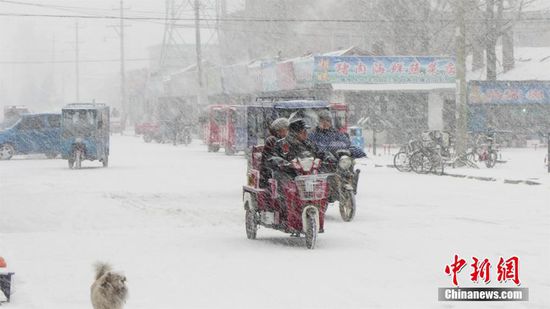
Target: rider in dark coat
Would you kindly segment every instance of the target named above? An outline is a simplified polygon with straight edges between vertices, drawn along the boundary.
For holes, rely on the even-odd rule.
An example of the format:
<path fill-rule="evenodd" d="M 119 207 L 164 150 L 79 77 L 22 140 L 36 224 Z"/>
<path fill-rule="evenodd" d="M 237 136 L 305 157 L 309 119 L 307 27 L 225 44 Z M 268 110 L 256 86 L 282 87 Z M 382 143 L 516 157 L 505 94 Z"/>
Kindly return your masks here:
<path fill-rule="evenodd" d="M 307 127 L 305 121 L 302 119 L 296 119 L 290 123 L 289 128 L 289 133 L 285 138 L 278 141 L 275 147 L 275 155 L 283 159 L 287 162 L 289 162 L 298 157 L 305 152 L 309 152 L 315 157 L 318 153 L 316 146 L 308 139 Z"/>
<path fill-rule="evenodd" d="M 288 135 L 276 143 L 274 156 L 269 161 L 270 165 L 273 170 L 273 174 L 278 184 L 277 188 L 281 210 L 286 214 L 286 202 L 284 199 L 283 187 L 297 175 L 297 173 L 290 162 L 301 155 L 305 152 L 309 152 L 315 157 L 317 157 L 317 150 L 314 144 L 308 140 L 307 126 L 303 119 L 297 119 L 290 122 Z"/>
<path fill-rule="evenodd" d="M 275 148 L 277 141 L 287 136 L 288 132 L 289 123 L 288 119 L 284 118 L 278 118 L 272 122 L 269 129 L 270 135 L 265 141 L 263 149 L 261 158 L 260 179 L 260 187 L 267 187 L 268 181 L 271 176 L 272 171 L 268 164 L 268 160 L 275 155 Z"/>
<path fill-rule="evenodd" d="M 363 157 L 367 155 L 361 150 L 355 147 L 351 147 L 351 142 L 348 135 L 339 131 L 332 126 L 332 117 L 330 112 L 326 110 L 323 110 L 318 113 L 319 119 L 319 124 L 309 136 L 309 138 L 321 152 L 327 151 L 334 152 L 340 149 L 349 149 L 354 158 Z"/>

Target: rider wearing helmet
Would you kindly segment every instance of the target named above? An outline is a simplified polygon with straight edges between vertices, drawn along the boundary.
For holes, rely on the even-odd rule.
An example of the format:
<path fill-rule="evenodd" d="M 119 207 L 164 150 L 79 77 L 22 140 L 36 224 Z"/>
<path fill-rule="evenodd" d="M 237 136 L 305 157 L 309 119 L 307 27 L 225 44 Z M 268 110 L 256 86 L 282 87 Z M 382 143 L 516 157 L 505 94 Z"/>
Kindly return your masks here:
<path fill-rule="evenodd" d="M 260 179 L 260 187 L 267 187 L 268 180 L 271 176 L 271 170 L 266 162 L 275 154 L 275 148 L 277 141 L 287 136 L 288 132 L 289 123 L 288 119 L 284 118 L 278 118 L 272 122 L 269 128 L 270 135 L 265 141 L 263 149 L 261 158 Z"/>
<path fill-rule="evenodd" d="M 319 120 L 319 124 L 308 137 L 320 151 L 324 152 L 326 151 L 333 152 L 340 149 L 349 149 L 352 154 L 352 156 L 356 158 L 366 156 L 363 151 L 355 147 L 351 147 L 351 142 L 348 135 L 339 131 L 332 126 L 332 116 L 329 110 L 321 110 L 318 114 Z"/>
<path fill-rule="evenodd" d="M 277 142 L 275 151 L 276 155 L 288 162 L 289 162 L 301 155 L 304 152 L 310 152 L 314 157 L 317 153 L 317 149 L 315 145 L 308 138 L 307 126 L 304 120 L 300 118 L 301 119 L 296 119 L 290 122 L 289 127 L 289 132 L 287 136 Z"/>
<path fill-rule="evenodd" d="M 291 161 L 296 158 L 307 152 L 314 156 L 317 154 L 317 150 L 314 144 L 308 140 L 307 125 L 303 119 L 295 119 L 290 122 L 288 135 L 284 138 L 277 141 L 275 148 L 274 154 L 269 161 L 269 163 L 273 170 L 273 175 L 277 182 L 278 199 L 281 206 L 282 211 L 286 213 L 286 203 L 284 199 L 283 188 L 292 179 L 297 176 L 297 173 L 292 166 Z"/>

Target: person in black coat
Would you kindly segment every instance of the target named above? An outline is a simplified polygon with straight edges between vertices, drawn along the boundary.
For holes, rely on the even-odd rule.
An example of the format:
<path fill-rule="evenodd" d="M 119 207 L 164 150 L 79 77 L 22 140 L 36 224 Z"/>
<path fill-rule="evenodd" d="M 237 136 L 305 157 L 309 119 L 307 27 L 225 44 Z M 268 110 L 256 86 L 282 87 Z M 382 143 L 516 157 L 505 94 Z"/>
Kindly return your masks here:
<path fill-rule="evenodd" d="M 292 177 L 297 175 L 290 165 L 290 162 L 294 159 L 300 156 L 305 152 L 309 152 L 313 157 L 318 157 L 318 152 L 316 146 L 308 138 L 307 126 L 303 119 L 297 119 L 289 123 L 289 132 L 287 136 L 276 143 L 275 150 L 275 156 L 283 160 L 273 160 L 277 162 L 273 162 L 282 170 Z"/>
<path fill-rule="evenodd" d="M 271 178 L 272 170 L 268 164 L 268 160 L 275 155 L 275 148 L 277 141 L 287 136 L 288 132 L 289 123 L 288 119 L 284 118 L 278 118 L 272 122 L 269 129 L 270 135 L 265 141 L 262 153 L 261 160 L 260 177 L 260 181 L 259 185 L 263 188 L 267 187 L 269 178 Z"/>

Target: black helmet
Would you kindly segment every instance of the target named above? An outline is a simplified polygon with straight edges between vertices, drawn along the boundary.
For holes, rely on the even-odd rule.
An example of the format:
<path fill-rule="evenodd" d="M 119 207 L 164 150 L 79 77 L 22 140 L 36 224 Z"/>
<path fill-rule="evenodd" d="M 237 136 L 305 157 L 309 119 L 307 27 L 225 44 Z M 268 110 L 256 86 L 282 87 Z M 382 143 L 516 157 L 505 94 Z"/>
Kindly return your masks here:
<path fill-rule="evenodd" d="M 308 128 L 307 124 L 306 123 L 303 119 L 299 118 L 298 119 L 292 120 L 289 125 L 289 129 L 291 132 L 295 132 L 297 133 L 302 131 L 303 130 Z"/>

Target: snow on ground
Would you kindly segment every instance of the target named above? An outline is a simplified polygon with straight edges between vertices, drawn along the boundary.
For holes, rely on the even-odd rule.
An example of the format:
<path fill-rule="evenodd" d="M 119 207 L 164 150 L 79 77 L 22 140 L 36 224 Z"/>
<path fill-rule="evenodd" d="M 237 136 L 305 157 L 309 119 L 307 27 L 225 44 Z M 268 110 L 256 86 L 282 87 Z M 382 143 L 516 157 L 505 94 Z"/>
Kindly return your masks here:
<path fill-rule="evenodd" d="M 468 308 L 476 306 L 499 308 L 506 307 L 549 308 L 550 282 L 550 185 L 530 186 L 398 172 L 394 169 L 373 167 L 378 158 L 360 162 L 362 172 L 359 187 L 357 216 L 352 223 L 343 223 L 334 207 L 329 210 L 324 234 L 319 235 L 316 250 L 306 250 L 303 239 L 290 238 L 286 234 L 261 228 L 255 241 L 245 239 L 241 187 L 245 180 L 246 163 L 242 156 L 227 157 L 221 153 L 209 153 L 198 141 L 188 147 L 145 143 L 135 137 L 113 136 L 110 168 L 104 169 L 96 162 L 85 162 L 83 170 L 69 170 L 65 161 L 26 157 L 0 162 L 0 254 L 15 273 L 12 301 L 6 308 L 19 309 L 49 308 L 62 309 L 90 308 L 89 289 L 93 278 L 92 265 L 96 260 L 108 261 L 127 275 L 130 295 L 126 308 L 296 308 Z M 456 253 L 471 263 L 471 256 L 488 257 L 495 265 L 499 257 L 520 256 L 520 286 L 530 288 L 530 300 L 526 303 L 441 303 L 437 301 L 437 288 L 452 286 L 451 279 L 444 274 L 444 266 L 450 263 Z M 465 286 L 475 286 L 463 270 L 458 280 Z M 527 168 L 535 171 L 539 162 L 521 160 Z M 499 286 L 494 265 L 491 286 Z"/>
<path fill-rule="evenodd" d="M 506 180 L 513 180 L 531 181 L 543 184 L 550 185 L 550 174 L 547 169 L 545 159 L 548 152 L 546 146 L 534 148 L 504 148 L 499 151 L 499 162 L 492 168 L 487 168 L 484 162 L 475 162 L 479 169 L 470 168 L 468 167 L 456 168 L 446 167 L 445 172 L 449 174 L 471 176 L 488 177 L 492 178 L 499 182 L 503 182 Z M 397 147 L 385 151 L 384 153 L 383 149 L 379 150 L 376 157 L 369 152 L 372 164 L 388 167 L 387 166 L 393 165 L 393 155 L 399 151 Z"/>

